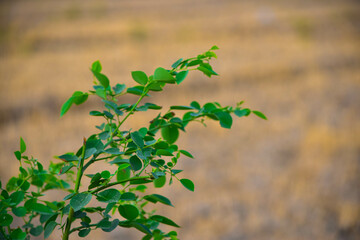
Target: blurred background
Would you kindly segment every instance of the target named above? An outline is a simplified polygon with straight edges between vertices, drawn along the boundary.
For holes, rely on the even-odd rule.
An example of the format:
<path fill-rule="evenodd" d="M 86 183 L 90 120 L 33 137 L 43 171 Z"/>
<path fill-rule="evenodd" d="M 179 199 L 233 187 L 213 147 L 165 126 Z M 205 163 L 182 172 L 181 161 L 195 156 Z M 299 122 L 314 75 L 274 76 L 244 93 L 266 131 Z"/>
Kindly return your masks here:
<path fill-rule="evenodd" d="M 53 156 L 75 150 L 81 145 L 82 137 L 86 137 L 97 131 L 94 127 L 99 119 L 89 117 L 88 112 L 100 106 L 94 99 L 81 106 L 72 108 L 63 118 L 59 119 L 60 107 L 75 90 L 87 91 L 92 85 L 92 76 L 89 67 L 93 61 L 100 60 L 107 75 L 112 83 L 124 83 L 132 87 L 130 71 L 141 70 L 151 74 L 157 66 L 168 67 L 180 57 L 192 57 L 207 50 L 213 45 L 219 45 L 218 59 L 213 62 L 215 71 L 221 75 L 210 79 L 201 74 L 193 73 L 180 86 L 168 86 L 163 94 L 154 94 L 149 101 L 165 106 L 174 105 L 187 105 L 194 99 L 203 104 L 208 101 L 218 101 L 223 105 L 232 105 L 244 99 L 246 107 L 262 111 L 269 117 L 268 122 L 254 116 L 234 119 L 232 130 L 221 129 L 217 123 L 209 122 L 207 129 L 198 124 L 189 125 L 188 133 L 181 136 L 179 145 L 193 153 L 195 160 L 182 159 L 178 168 L 185 170 L 181 176 L 193 179 L 196 186 L 194 193 L 188 191 L 177 183 L 154 192 L 169 196 L 176 208 L 156 206 L 160 212 L 171 218 L 180 225 L 179 234 L 181 239 L 235 240 L 290 239 L 359 239 L 360 231 L 360 2 L 345 0 L 331 1 L 277 0 L 273 1 L 207 0 L 152 0 L 124 0 L 52 1 L 48 0 L 18 1 L 0 0 L 0 178 L 4 182 L 17 173 L 18 163 L 13 154 L 18 148 L 20 135 L 27 141 L 27 153 L 36 157 L 45 165 L 54 160 Z M 98 230 L 88 239 L 139 239 L 141 235 L 134 230 L 120 229 L 109 234 Z M 154 112 L 131 118 L 126 127 L 139 128 L 158 113 Z M 136 101 L 132 96 L 123 96 L 119 102 Z M 59 232 L 52 239 L 59 239 Z"/>

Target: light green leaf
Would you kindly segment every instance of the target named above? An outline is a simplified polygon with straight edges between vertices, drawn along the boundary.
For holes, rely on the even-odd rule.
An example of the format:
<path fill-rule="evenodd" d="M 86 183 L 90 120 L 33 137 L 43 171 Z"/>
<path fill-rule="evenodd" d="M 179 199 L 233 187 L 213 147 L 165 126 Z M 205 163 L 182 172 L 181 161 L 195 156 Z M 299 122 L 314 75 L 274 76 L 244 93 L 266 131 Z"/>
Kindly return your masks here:
<path fill-rule="evenodd" d="M 100 73 L 102 69 L 102 68 L 101 64 L 99 60 L 98 60 L 94 62 L 93 63 L 91 69 L 93 72 L 97 72 Z"/>
<path fill-rule="evenodd" d="M 267 118 L 262 112 L 258 111 L 252 111 L 254 114 L 261 118 L 265 120 L 267 120 Z"/>
<path fill-rule="evenodd" d="M 187 69 L 186 71 L 182 71 L 178 73 L 177 72 L 176 79 L 176 83 L 179 84 L 187 77 L 189 71 Z"/>
<path fill-rule="evenodd" d="M 20 137 L 20 152 L 23 153 L 26 151 L 26 145 L 22 137 Z"/>
<path fill-rule="evenodd" d="M 161 82 L 171 83 L 175 83 L 175 79 L 168 71 L 163 68 L 160 67 L 156 69 L 154 73 L 154 78 L 153 80 Z"/>
<path fill-rule="evenodd" d="M 146 74 L 144 72 L 140 71 L 133 71 L 132 73 L 131 71 L 132 78 L 138 83 L 142 85 L 146 85 L 147 81 L 148 83 L 148 78 Z"/>
<path fill-rule="evenodd" d="M 95 71 L 92 71 L 94 75 L 103 87 L 106 89 L 109 87 L 109 80 L 106 75 L 103 74 Z"/>
<path fill-rule="evenodd" d="M 155 188 L 159 188 L 163 187 L 166 183 L 166 176 L 162 176 L 158 177 L 159 178 L 153 180 L 154 186 Z"/>

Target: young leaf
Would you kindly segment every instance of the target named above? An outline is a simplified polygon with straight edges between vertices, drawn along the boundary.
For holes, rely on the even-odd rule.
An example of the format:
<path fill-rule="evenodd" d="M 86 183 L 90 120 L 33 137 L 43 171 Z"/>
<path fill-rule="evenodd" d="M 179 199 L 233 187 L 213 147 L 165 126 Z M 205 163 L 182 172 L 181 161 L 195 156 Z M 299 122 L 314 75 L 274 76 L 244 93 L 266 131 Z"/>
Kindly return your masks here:
<path fill-rule="evenodd" d="M 144 72 L 140 71 L 133 71 L 132 73 L 131 71 L 132 78 L 138 83 L 142 85 L 146 85 L 147 81 L 148 83 L 148 78 L 146 74 Z"/>
<path fill-rule="evenodd" d="M 22 137 L 20 137 L 20 152 L 23 153 L 26 151 L 26 145 Z"/>
<path fill-rule="evenodd" d="M 71 96 L 62 106 L 61 108 L 60 117 L 62 117 L 70 108 L 73 103 L 73 99 Z"/>
<path fill-rule="evenodd" d="M 254 114 L 261 118 L 265 120 L 267 120 L 267 118 L 262 112 L 258 111 L 252 111 Z"/>
<path fill-rule="evenodd" d="M 100 73 L 102 69 L 102 68 L 101 64 L 99 60 L 98 60 L 94 62 L 93 63 L 91 69 L 93 72 L 97 72 Z"/>
<path fill-rule="evenodd" d="M 187 179 L 181 179 L 180 181 L 184 187 L 191 191 L 194 191 L 194 184 L 191 180 Z"/>
<path fill-rule="evenodd" d="M 79 193 L 71 198 L 70 202 L 70 206 L 75 210 L 73 211 L 77 211 L 81 209 L 89 203 L 92 197 L 93 196 L 89 193 L 83 192 L 84 193 Z"/>
<path fill-rule="evenodd" d="M 219 47 L 215 45 L 213 46 L 212 46 L 210 50 L 218 50 L 219 48 Z"/>

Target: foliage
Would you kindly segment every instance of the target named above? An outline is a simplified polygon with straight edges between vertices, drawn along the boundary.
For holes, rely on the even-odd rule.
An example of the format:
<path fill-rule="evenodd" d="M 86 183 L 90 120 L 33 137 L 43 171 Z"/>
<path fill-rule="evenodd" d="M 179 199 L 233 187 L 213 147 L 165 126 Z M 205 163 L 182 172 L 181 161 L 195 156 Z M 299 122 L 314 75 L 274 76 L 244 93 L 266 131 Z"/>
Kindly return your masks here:
<path fill-rule="evenodd" d="M 160 203 L 169 206 L 173 206 L 170 199 L 162 195 L 147 193 L 147 185 L 151 183 L 157 188 L 162 188 L 167 182 L 170 186 L 174 181 L 179 181 L 187 190 L 195 191 L 194 183 L 189 179 L 179 177 L 182 170 L 176 168 L 177 163 L 182 156 L 193 158 L 192 154 L 175 144 L 181 132 L 185 132 L 187 125 L 191 122 L 204 123 L 206 119 L 218 121 L 223 128 L 231 128 L 233 120 L 231 113 L 241 118 L 252 113 L 266 120 L 265 114 L 242 107 L 243 102 L 239 102 L 236 107 L 222 106 L 217 102 L 209 102 L 202 105 L 194 100 L 187 106 L 172 105 L 165 113 L 159 113 L 150 121 L 149 125 L 135 130 L 131 129 L 127 130 L 121 128 L 124 122 L 132 115 L 140 111 L 161 110 L 161 106 L 148 102 L 140 105 L 143 98 L 148 97 L 150 92 L 162 91 L 167 84 L 181 84 L 190 71 L 199 70 L 209 77 L 217 74 L 208 61 L 217 56 L 213 51 L 219 49 L 215 46 L 208 51 L 193 58 L 177 60 L 170 69 L 158 68 L 149 76 L 141 71 L 134 71 L 130 74 L 137 85 L 128 88 L 123 84 L 110 85 L 108 77 L 102 73 L 102 67 L 99 61 L 94 62 L 91 67 L 94 78 L 93 90 L 86 92 L 76 91 L 62 106 L 60 115 L 63 116 L 72 106 L 84 103 L 90 95 L 99 97 L 104 105 L 104 110 L 91 111 L 89 115 L 103 118 L 104 122 L 96 127 L 99 132 L 88 137 L 76 151 L 66 153 L 57 157 L 62 162 L 56 163 L 51 162 L 47 171 L 37 159 L 25 155 L 26 147 L 25 141 L 20 137 L 20 150 L 15 152 L 15 156 L 19 162 L 19 175 L 10 179 L 6 185 L 2 186 L 0 181 L 1 194 L 0 199 L 0 239 L 25 239 L 43 234 L 47 239 L 55 229 L 61 229 L 64 239 L 68 239 L 70 234 L 76 233 L 81 237 L 85 237 L 97 228 L 109 233 L 118 227 L 133 228 L 145 234 L 142 240 L 155 239 L 178 239 L 176 231 L 164 232 L 159 228 L 163 224 L 177 228 L 180 226 L 167 217 L 155 214 L 155 210 L 147 211 L 144 206 Z M 116 171 L 112 172 L 107 170 L 94 173 L 87 173 L 88 167 L 99 162 L 104 162 L 117 167 Z M 62 201 L 47 201 L 42 198 L 50 190 L 60 190 L 68 193 Z M 138 101 L 134 104 L 118 104 L 118 98 L 126 94 L 139 95 Z M 84 175 L 91 181 L 84 191 L 79 191 Z M 96 213 L 103 218 L 99 221 L 94 223 L 92 217 Z M 14 218 L 20 218 L 25 222 L 19 227 L 18 223 Z M 119 212 L 119 218 L 114 217 L 115 212 Z"/>

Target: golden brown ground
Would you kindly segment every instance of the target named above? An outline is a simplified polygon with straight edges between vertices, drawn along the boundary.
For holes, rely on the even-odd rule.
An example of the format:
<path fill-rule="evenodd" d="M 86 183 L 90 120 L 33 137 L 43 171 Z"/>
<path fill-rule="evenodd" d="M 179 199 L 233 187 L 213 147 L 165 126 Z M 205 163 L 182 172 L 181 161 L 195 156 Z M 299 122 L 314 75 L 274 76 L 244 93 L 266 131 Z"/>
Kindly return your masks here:
<path fill-rule="evenodd" d="M 189 0 L 123 1 L 109 0 L 69 1 L 22 0 L 24 1 L 0 1 L 0 174 L 2 182 L 17 172 L 17 162 L 13 156 L 20 135 L 26 140 L 29 152 L 46 164 L 56 155 L 76 149 L 83 137 L 92 134 L 96 120 L 87 117 L 87 112 L 98 106 L 94 100 L 84 106 L 72 109 L 64 118 L 59 119 L 60 105 L 76 90 L 88 90 L 91 86 L 91 75 L 88 69 L 93 60 L 100 59 L 111 81 L 130 84 L 130 70 L 143 70 L 150 73 L 158 66 L 168 66 L 181 56 L 189 57 L 206 50 L 216 43 L 220 48 L 215 66 L 220 78 L 207 79 L 200 74 L 193 75 L 177 88 L 170 87 L 165 95 L 154 95 L 153 102 L 167 106 L 171 104 L 188 104 L 193 98 L 201 102 L 216 100 L 225 105 L 245 100 L 247 106 L 264 111 L 270 119 L 266 122 L 254 117 L 236 119 L 231 131 L 219 128 L 216 124 L 209 124 L 206 129 L 194 124 L 181 138 L 181 144 L 196 156 L 196 160 L 185 159 L 180 164 L 185 171 L 182 176 L 192 178 L 196 184 L 196 190 L 193 194 L 178 185 L 161 191 L 171 198 L 176 207 L 160 209 L 182 226 L 179 232 L 181 239 L 234 240 L 287 239 L 291 240 L 314 239 L 359 239 L 360 231 L 360 7 L 359 1 L 237 1 Z M 134 239 L 134 231 L 124 229 L 106 235 L 107 239 Z M 149 120 L 143 116 L 134 119 L 126 126 L 136 128 Z M 100 239 L 101 230 L 92 239 Z M 133 101 L 133 98 L 125 97 L 123 101 Z"/>

